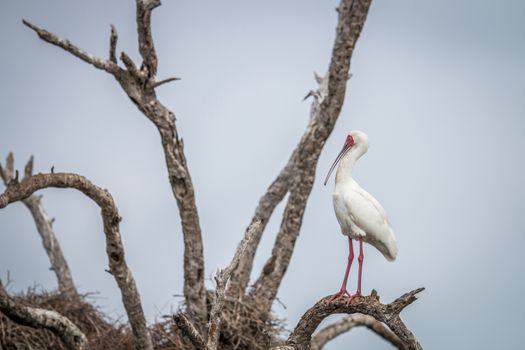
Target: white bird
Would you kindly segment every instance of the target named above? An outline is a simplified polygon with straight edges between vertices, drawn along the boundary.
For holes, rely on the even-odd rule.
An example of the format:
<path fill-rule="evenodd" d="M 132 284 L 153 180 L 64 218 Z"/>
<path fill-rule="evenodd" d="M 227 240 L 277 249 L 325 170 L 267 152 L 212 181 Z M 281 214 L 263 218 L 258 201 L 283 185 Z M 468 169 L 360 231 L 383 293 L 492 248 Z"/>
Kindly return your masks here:
<path fill-rule="evenodd" d="M 336 174 L 335 189 L 333 195 L 333 202 L 335 213 L 343 234 L 349 237 L 349 254 L 347 266 L 343 282 L 340 291 L 332 296 L 331 300 L 347 295 L 351 301 L 353 297 L 361 295 L 361 287 L 362 265 L 364 257 L 363 252 L 363 242 L 369 243 L 380 251 L 389 261 L 393 261 L 397 255 L 397 243 L 386 213 L 380 203 L 371 195 L 360 187 L 352 177 L 352 170 L 357 160 L 368 151 L 368 137 L 365 133 L 356 130 L 349 133 L 343 147 L 330 169 L 324 183 L 326 184 L 335 166 L 340 162 Z M 358 278 L 357 292 L 353 296 L 348 293 L 346 286 L 350 269 L 354 256 L 352 239 L 358 240 L 360 247 Z"/>

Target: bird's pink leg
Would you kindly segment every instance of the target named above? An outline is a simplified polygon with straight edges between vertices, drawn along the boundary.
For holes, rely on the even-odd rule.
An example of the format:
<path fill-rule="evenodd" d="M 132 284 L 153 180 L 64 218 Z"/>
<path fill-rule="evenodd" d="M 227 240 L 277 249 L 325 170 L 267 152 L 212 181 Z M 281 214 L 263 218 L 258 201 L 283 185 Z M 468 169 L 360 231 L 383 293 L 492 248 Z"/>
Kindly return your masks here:
<path fill-rule="evenodd" d="M 360 240 L 359 238 L 360 252 L 358 259 L 359 266 L 358 273 L 358 285 L 356 293 L 354 296 L 361 296 L 361 290 L 362 270 L 362 266 L 364 258 L 363 249 L 363 244 L 362 237 Z"/>
<path fill-rule="evenodd" d="M 348 292 L 346 287 L 348 279 L 351 266 L 354 258 L 353 245 L 352 239 L 348 236 L 349 242 L 349 253 L 347 265 L 343 282 L 340 291 L 333 295 L 331 297 L 329 301 L 330 302 L 340 297 L 345 296 L 351 296 Z"/>

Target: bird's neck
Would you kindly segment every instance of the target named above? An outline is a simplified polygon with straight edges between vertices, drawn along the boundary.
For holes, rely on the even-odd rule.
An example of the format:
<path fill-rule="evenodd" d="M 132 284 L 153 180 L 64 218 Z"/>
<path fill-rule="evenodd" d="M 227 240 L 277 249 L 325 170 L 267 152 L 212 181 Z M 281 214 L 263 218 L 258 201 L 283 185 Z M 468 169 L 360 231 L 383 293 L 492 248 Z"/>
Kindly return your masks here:
<path fill-rule="evenodd" d="M 353 148 L 349 150 L 341 160 L 336 173 L 336 184 L 345 182 L 349 181 L 353 181 L 352 176 L 353 167 L 359 158 L 366 152 L 366 148 L 361 147 L 358 145 Z"/>

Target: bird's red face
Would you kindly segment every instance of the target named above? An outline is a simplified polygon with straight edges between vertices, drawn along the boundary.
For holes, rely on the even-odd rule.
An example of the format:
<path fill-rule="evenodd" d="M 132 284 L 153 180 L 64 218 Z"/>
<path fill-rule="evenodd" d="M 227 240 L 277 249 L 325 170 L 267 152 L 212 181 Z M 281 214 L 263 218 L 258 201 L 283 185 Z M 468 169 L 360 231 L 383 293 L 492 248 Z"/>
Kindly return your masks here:
<path fill-rule="evenodd" d="M 353 139 L 352 135 L 348 134 L 345 142 L 345 146 L 350 147 L 352 147 L 354 144 L 354 137 Z"/>
<path fill-rule="evenodd" d="M 348 134 L 342 149 L 336 158 L 329 171 L 324 182 L 324 185 L 326 185 L 329 178 L 332 172 L 338 163 L 341 159 L 351 148 L 355 143 L 354 139 L 352 135 Z"/>

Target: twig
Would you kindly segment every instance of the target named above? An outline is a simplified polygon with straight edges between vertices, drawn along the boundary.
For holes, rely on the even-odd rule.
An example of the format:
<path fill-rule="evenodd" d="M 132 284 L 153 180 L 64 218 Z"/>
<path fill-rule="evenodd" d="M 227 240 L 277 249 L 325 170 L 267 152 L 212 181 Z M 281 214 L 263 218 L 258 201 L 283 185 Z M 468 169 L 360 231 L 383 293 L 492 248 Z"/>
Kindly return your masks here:
<path fill-rule="evenodd" d="M 0 311 L 13 321 L 23 325 L 35 328 L 41 328 L 48 329 L 60 338 L 68 348 L 79 350 L 87 349 L 88 343 L 86 336 L 80 331 L 78 327 L 67 318 L 54 311 L 30 307 L 24 305 L 18 302 L 8 294 L 0 282 Z"/>
<path fill-rule="evenodd" d="M 84 61 L 94 66 L 99 69 L 106 71 L 110 73 L 114 73 L 118 66 L 110 61 L 101 59 L 94 56 L 86 52 L 69 42 L 69 40 L 62 39 L 51 33 L 45 30 L 40 28 L 26 20 L 21 21 L 28 27 L 35 31 L 40 38 L 45 41 L 53 45 L 60 47 L 65 50 Z"/>
<path fill-rule="evenodd" d="M 315 94 L 310 113 L 310 122 L 304 134 L 291 159 L 294 160 L 290 189 L 290 193 L 271 256 L 267 261 L 260 276 L 255 283 L 251 294 L 262 302 L 266 309 L 270 310 L 282 280 L 289 264 L 300 229 L 307 202 L 314 183 L 317 164 L 321 151 L 327 139 L 331 133 L 339 116 L 344 100 L 351 57 L 367 16 L 371 0 L 341 0 L 335 41 L 328 72 L 325 78 L 320 79 L 319 87 Z"/>
<path fill-rule="evenodd" d="M 419 288 L 401 296 L 393 302 L 385 305 L 380 303 L 377 293 L 374 290 L 370 296 L 360 297 L 354 298 L 350 303 L 345 300 L 341 299 L 330 302 L 330 296 L 325 297 L 319 301 L 304 314 L 287 340 L 286 345 L 293 346 L 295 350 L 306 350 L 310 348 L 312 334 L 318 326 L 327 316 L 340 313 L 351 314 L 358 313 L 368 315 L 379 321 L 387 325 L 390 329 L 405 345 L 410 350 L 422 350 L 421 346 L 414 336 L 401 320 L 399 313 L 407 306 L 417 299 L 416 294 L 424 290 L 424 288 Z"/>
<path fill-rule="evenodd" d="M 215 298 L 213 302 L 210 314 L 210 319 L 208 327 L 208 337 L 206 347 L 207 350 L 215 350 L 217 349 L 220 332 L 221 320 L 220 316 L 222 311 L 222 306 L 225 294 L 226 285 L 233 272 L 246 252 L 249 245 L 254 238 L 254 234 L 259 228 L 262 222 L 258 221 L 252 224 L 245 233 L 245 235 L 239 244 L 235 253 L 229 265 L 224 269 L 220 270 L 215 278 L 216 282 Z"/>
<path fill-rule="evenodd" d="M 150 333 L 147 327 L 137 287 L 131 272 L 126 264 L 124 251 L 119 226 L 121 219 L 111 194 L 107 191 L 93 184 L 86 178 L 77 174 L 64 173 L 39 174 L 24 178 L 20 183 L 11 181 L 4 192 L 0 196 L 0 209 L 5 207 L 9 204 L 27 198 L 38 190 L 50 187 L 61 188 L 73 188 L 79 190 L 91 199 L 101 208 L 101 212 L 106 240 L 106 251 L 109 261 L 109 268 L 120 289 L 123 303 L 127 313 L 135 339 L 137 349 L 149 350 L 153 349 Z"/>
<path fill-rule="evenodd" d="M 67 298 L 72 299 L 78 298 L 78 294 L 67 262 L 62 251 L 60 244 L 54 232 L 52 225 L 54 219 L 49 219 L 39 196 L 32 195 L 22 200 L 22 201 L 32 214 L 38 232 L 42 239 L 42 243 L 50 261 L 51 267 L 55 274 L 58 282 L 58 287 L 61 294 Z M 6 185 L 12 180 L 14 161 L 12 153 L 7 156 L 6 165 L 6 170 L 1 172 L 6 175 L 1 177 Z M 25 179 L 32 176 L 34 158 L 32 155 L 24 169 Z M 2 168 L 0 163 L 0 169 Z"/>
<path fill-rule="evenodd" d="M 118 38 L 118 34 L 114 25 L 111 25 L 110 45 L 109 58 L 110 61 L 116 64 L 117 64 L 116 49 Z"/>
<path fill-rule="evenodd" d="M 170 82 L 175 81 L 181 80 L 181 78 L 175 77 L 169 77 L 171 78 L 164 79 L 160 81 L 158 81 L 153 84 L 153 88 L 156 88 L 162 85 Z"/>
<path fill-rule="evenodd" d="M 397 348 L 401 350 L 407 349 L 406 345 L 391 331 L 383 324 L 371 316 L 359 314 L 355 314 L 346 317 L 324 328 L 318 332 L 312 337 L 310 350 L 320 350 L 330 341 L 338 336 L 347 332 L 356 327 L 364 326 L 373 331 L 384 339 L 389 342 Z"/>
<path fill-rule="evenodd" d="M 14 176 L 13 177 L 14 171 L 14 157 L 12 152 L 10 152 L 7 157 L 6 160 L 5 167 L 2 167 L 1 163 L 0 165 L 0 175 L 5 185 L 7 186 Z"/>
<path fill-rule="evenodd" d="M 24 168 L 24 177 L 28 177 L 32 175 L 33 173 L 34 158 L 33 155 L 31 155 L 29 160 Z"/>

